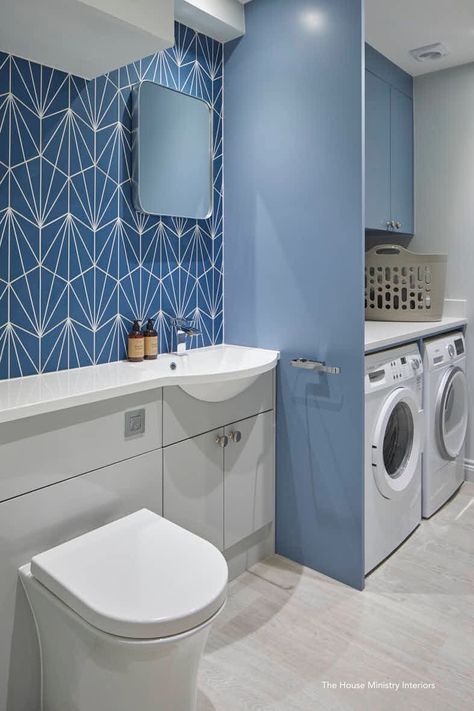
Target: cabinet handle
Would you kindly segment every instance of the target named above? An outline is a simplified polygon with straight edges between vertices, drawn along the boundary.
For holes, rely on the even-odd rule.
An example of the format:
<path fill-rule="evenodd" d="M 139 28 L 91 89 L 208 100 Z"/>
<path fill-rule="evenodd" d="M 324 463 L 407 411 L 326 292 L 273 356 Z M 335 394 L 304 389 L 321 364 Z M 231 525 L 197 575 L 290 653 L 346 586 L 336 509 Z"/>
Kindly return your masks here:
<path fill-rule="evenodd" d="M 216 443 L 219 447 L 224 448 L 228 446 L 229 440 L 227 436 L 223 435 L 224 436 L 217 436 L 216 439 Z"/>
<path fill-rule="evenodd" d="M 241 441 L 242 437 L 242 435 L 240 431 L 233 431 L 229 433 L 229 438 L 232 442 L 237 443 L 239 443 Z"/>
<path fill-rule="evenodd" d="M 387 225 L 388 228 L 393 228 L 393 221 L 387 221 L 386 225 Z"/>
<path fill-rule="evenodd" d="M 396 228 L 399 229 L 401 228 L 401 224 L 398 220 L 395 224 Z"/>

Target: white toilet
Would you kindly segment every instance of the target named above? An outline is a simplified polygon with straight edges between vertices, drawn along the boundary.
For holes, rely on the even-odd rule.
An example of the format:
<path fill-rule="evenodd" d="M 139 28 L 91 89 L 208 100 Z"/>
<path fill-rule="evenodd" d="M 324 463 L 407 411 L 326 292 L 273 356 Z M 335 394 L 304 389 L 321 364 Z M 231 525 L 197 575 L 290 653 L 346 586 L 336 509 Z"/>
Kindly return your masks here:
<path fill-rule="evenodd" d="M 31 563 L 20 568 L 19 573 L 34 615 L 40 644 L 42 671 L 42 711 L 190 711 L 195 708 L 199 664 L 211 625 L 225 603 L 228 571 L 225 559 L 213 545 L 150 511 L 143 509 L 33 557 Z"/>

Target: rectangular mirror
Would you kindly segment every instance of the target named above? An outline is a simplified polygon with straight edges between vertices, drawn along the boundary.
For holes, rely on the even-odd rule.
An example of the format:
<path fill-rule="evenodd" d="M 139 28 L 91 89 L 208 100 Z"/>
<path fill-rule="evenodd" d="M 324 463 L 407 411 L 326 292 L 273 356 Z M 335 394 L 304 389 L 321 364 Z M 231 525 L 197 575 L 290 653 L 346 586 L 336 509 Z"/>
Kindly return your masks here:
<path fill-rule="evenodd" d="M 149 81 L 145 81 L 133 88 L 133 198 L 135 209 L 140 212 L 149 214 L 198 219 L 208 218 L 212 211 L 212 116 L 210 106 L 203 100 L 184 94 Z"/>

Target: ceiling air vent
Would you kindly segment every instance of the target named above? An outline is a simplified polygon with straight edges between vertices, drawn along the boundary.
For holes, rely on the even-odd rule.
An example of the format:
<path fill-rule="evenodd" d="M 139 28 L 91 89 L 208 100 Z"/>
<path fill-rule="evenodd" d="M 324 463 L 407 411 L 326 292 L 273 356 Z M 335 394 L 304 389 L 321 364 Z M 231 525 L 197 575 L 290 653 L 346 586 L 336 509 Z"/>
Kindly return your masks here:
<path fill-rule="evenodd" d="M 410 50 L 409 54 L 416 60 L 420 62 L 431 61 L 440 59 L 445 56 L 449 54 L 449 51 L 445 45 L 441 43 L 436 43 Z"/>

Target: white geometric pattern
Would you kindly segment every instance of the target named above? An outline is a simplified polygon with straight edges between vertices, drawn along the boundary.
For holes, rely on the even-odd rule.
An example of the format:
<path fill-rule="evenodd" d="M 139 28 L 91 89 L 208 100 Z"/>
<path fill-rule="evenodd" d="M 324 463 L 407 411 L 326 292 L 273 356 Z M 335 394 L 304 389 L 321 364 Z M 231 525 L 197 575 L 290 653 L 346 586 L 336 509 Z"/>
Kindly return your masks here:
<path fill-rule="evenodd" d="M 193 345 L 206 345 L 222 341 L 222 247 L 222 44 L 177 24 L 175 47 L 89 82 L 0 52 L 0 379 L 116 360 L 125 357 L 126 340 L 132 319 L 156 318 L 162 351 L 171 350 L 171 318 L 178 316 L 194 319 L 201 334 Z M 213 109 L 214 171 L 214 212 L 208 220 L 192 220 L 136 214 L 131 201 L 131 86 L 145 78 L 207 100 Z"/>

